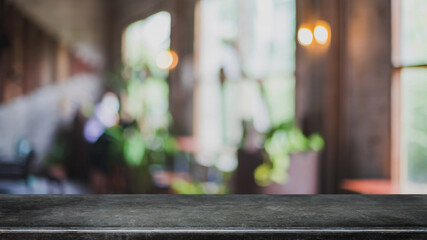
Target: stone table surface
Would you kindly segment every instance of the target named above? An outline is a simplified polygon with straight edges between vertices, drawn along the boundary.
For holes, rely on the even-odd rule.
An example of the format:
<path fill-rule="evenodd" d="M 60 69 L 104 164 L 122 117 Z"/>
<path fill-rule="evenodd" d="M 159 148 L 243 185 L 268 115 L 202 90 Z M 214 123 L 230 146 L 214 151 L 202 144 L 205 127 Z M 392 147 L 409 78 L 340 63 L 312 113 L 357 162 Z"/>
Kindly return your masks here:
<path fill-rule="evenodd" d="M 427 196 L 417 195 L 0 195 L 0 239 L 172 239 L 284 239 L 367 239 L 406 239 L 427 239 Z"/>

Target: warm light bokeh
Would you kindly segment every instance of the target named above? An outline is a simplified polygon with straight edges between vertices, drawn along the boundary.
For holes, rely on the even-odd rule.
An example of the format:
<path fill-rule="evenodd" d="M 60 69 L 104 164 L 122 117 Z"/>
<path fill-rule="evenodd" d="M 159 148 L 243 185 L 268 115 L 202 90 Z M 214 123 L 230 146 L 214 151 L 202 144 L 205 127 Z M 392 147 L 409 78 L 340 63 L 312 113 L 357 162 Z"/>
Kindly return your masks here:
<path fill-rule="evenodd" d="M 314 32 L 314 37 L 317 42 L 317 43 L 322 44 L 326 44 L 328 40 L 329 36 L 329 33 L 326 27 L 321 25 L 319 25 L 315 27 Z"/>
<path fill-rule="evenodd" d="M 313 41 L 313 33 L 307 28 L 300 28 L 298 32 L 298 40 L 301 45 L 305 46 L 309 46 Z"/>
<path fill-rule="evenodd" d="M 162 52 L 157 56 L 156 61 L 157 66 L 161 69 L 169 69 L 169 70 L 173 69 L 177 66 L 178 62 L 178 56 L 174 51 L 170 50 Z"/>

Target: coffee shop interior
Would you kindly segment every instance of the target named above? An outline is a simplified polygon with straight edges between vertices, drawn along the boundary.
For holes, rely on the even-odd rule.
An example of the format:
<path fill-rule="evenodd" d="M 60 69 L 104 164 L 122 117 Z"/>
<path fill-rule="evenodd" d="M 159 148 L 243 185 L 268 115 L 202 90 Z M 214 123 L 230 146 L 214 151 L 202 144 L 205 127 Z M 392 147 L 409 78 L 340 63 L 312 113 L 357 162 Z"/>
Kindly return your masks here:
<path fill-rule="evenodd" d="M 323 193 L 386 194 L 427 193 L 427 1 L 420 0 L 61 0 L 0 0 L 0 193 L 9 194 L 254 194 L 317 194 Z"/>

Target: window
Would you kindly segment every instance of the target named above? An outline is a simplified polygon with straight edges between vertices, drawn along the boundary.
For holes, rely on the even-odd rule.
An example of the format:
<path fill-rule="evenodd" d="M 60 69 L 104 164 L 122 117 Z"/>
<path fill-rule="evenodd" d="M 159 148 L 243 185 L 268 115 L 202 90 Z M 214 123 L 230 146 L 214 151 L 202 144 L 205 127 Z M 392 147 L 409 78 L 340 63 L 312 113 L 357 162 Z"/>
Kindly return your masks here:
<path fill-rule="evenodd" d="M 171 15 L 167 12 L 159 12 L 143 20 L 135 22 L 128 26 L 123 35 L 123 60 L 131 75 L 127 84 L 127 93 L 124 102 L 123 108 L 131 117 L 144 122 L 144 126 L 146 126 L 153 131 L 168 125 L 168 104 L 169 88 L 166 79 L 169 73 L 168 69 L 162 68 L 158 60 L 160 55 L 169 50 L 170 44 Z"/>
<path fill-rule="evenodd" d="M 394 178 L 399 178 L 402 193 L 427 193 L 427 43 L 427 1 L 421 0 L 395 0 L 393 3 L 393 57 L 394 73 L 393 86 L 394 108 L 393 122 L 394 142 L 394 155 L 395 163 Z"/>
<path fill-rule="evenodd" d="M 242 139 L 242 121 L 251 121 L 258 132 L 266 131 L 269 127 L 294 119 L 294 93 L 295 81 L 294 77 L 295 61 L 295 0 L 201 0 L 198 10 L 200 18 L 197 37 L 199 49 L 198 66 L 198 83 L 196 87 L 196 134 L 198 139 L 201 156 L 197 159 L 202 165 L 209 166 L 214 165 L 222 171 L 232 171 L 236 164 L 235 153 Z"/>

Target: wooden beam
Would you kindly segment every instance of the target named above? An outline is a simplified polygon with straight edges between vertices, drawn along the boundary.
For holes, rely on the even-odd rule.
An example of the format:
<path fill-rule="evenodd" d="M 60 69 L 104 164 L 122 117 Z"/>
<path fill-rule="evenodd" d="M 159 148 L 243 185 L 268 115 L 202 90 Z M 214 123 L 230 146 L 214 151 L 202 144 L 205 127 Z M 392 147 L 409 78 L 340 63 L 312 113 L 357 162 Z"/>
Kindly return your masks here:
<path fill-rule="evenodd" d="M 195 80 L 194 71 L 194 40 L 195 12 L 196 0 L 189 0 L 185 1 L 177 0 L 173 0 L 173 4 L 171 6 L 172 23 L 171 36 L 171 49 L 177 52 L 179 59 L 178 66 L 170 72 L 169 80 L 170 94 L 169 106 L 173 119 L 173 126 L 172 130 L 173 134 L 183 136 L 191 136 L 193 133 L 193 100 Z"/>
<path fill-rule="evenodd" d="M 320 180 L 322 192 L 329 193 L 335 193 L 338 189 L 338 164 L 340 144 L 339 138 L 340 134 L 340 109 L 341 99 L 340 95 L 341 61 L 341 7 L 342 1 L 338 0 L 303 0 L 296 2 L 297 20 L 297 31 L 300 26 L 307 26 L 313 30 L 315 25 L 318 20 L 326 21 L 330 26 L 330 33 L 331 41 L 326 45 L 320 45 L 314 42 L 312 45 L 305 47 L 297 43 L 296 56 L 296 115 L 298 123 L 306 134 L 316 133 L 321 133 L 326 143 L 326 147 L 321 157 L 320 172 L 321 179 Z"/>
<path fill-rule="evenodd" d="M 342 61 L 344 65 L 343 70 L 342 88 L 344 100 L 343 110 L 345 115 L 344 130 L 345 135 L 342 140 L 345 144 L 343 150 L 346 154 L 341 156 L 343 163 L 341 168 L 346 178 L 390 178 L 391 147 L 391 81 L 392 77 L 391 50 L 391 0 L 347 0 L 344 11 L 346 24 L 345 33 L 345 51 Z"/>

